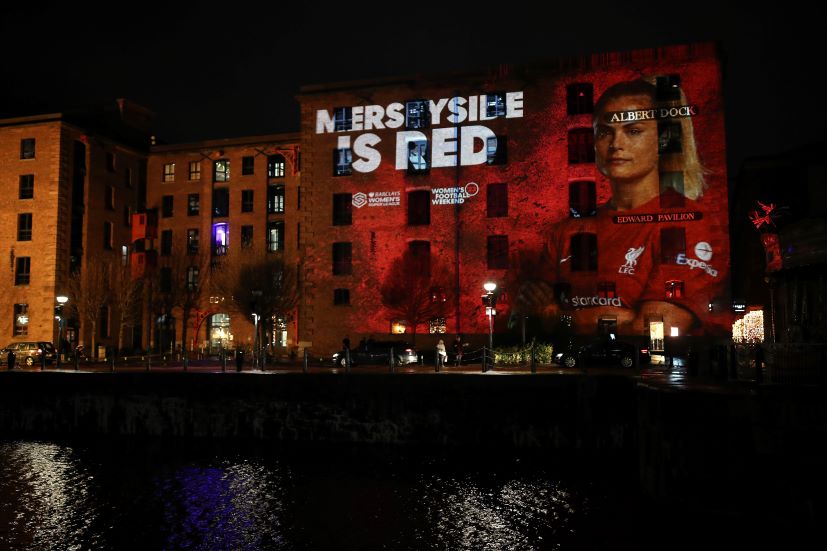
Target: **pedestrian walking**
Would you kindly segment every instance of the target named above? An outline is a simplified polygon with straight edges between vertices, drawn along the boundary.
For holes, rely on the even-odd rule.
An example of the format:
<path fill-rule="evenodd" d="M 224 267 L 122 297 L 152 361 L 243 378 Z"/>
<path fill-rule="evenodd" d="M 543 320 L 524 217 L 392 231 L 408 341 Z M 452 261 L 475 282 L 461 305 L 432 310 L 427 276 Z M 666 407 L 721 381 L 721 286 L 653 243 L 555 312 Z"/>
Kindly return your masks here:
<path fill-rule="evenodd" d="M 437 364 L 438 369 L 442 367 L 446 364 L 447 358 L 447 351 L 443 340 L 441 338 L 436 345 L 437 359 L 436 357 Z"/>
<path fill-rule="evenodd" d="M 464 344 L 461 339 L 461 335 L 457 335 L 452 345 L 452 351 L 454 355 L 455 366 L 460 366 L 462 358 L 463 352 L 463 348 Z"/>
<path fill-rule="evenodd" d="M 8 359 L 7 357 L 8 363 L 8 369 L 14 369 L 15 367 L 16 356 L 14 351 L 13 349 L 9 349 L 8 354 Z"/>

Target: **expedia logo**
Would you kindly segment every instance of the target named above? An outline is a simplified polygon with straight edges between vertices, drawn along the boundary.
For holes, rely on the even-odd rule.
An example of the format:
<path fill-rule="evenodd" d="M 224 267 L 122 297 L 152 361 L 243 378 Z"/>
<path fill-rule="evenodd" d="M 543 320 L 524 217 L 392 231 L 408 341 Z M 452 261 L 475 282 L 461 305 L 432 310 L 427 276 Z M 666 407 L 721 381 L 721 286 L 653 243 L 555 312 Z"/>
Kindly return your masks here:
<path fill-rule="evenodd" d="M 718 271 L 705 262 L 694 258 L 687 258 L 683 252 L 677 255 L 677 265 L 688 265 L 692 269 L 698 268 L 703 270 L 712 277 L 718 277 Z"/>

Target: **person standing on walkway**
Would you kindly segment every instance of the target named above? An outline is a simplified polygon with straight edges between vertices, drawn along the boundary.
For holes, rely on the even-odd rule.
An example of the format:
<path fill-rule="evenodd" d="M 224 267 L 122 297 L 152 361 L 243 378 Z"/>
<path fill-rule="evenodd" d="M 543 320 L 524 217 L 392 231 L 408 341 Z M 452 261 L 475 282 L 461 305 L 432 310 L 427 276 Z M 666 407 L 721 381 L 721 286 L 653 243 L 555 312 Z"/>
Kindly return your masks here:
<path fill-rule="evenodd" d="M 447 351 L 443 340 L 441 338 L 436 346 L 437 356 L 436 360 L 437 362 L 437 367 L 441 368 L 446 365 L 447 357 Z"/>

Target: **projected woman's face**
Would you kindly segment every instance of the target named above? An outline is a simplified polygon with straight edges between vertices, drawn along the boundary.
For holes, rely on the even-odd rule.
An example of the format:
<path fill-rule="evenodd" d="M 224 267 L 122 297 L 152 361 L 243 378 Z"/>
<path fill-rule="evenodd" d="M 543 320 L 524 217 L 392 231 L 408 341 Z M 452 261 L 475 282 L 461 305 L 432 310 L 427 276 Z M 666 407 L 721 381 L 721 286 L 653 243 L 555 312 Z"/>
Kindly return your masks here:
<path fill-rule="evenodd" d="M 595 141 L 596 163 L 601 173 L 614 182 L 625 183 L 633 183 L 658 170 L 658 129 L 656 120 L 652 119 L 622 122 L 607 122 L 605 114 L 615 112 L 642 111 L 652 109 L 653 105 L 651 99 L 643 94 L 633 96 L 622 96 L 608 101 L 595 126 Z"/>

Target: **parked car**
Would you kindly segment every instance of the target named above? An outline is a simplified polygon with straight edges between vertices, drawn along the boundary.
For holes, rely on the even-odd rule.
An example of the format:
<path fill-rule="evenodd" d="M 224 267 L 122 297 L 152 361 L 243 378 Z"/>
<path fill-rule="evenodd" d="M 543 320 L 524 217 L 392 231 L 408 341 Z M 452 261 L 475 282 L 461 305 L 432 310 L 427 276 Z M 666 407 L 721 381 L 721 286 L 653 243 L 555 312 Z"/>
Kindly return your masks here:
<path fill-rule="evenodd" d="M 370 341 L 350 350 L 351 365 L 389 365 L 391 349 L 393 352 L 396 366 L 418 363 L 418 356 L 416 350 L 404 341 Z M 344 368 L 346 364 L 345 350 L 332 354 L 333 365 Z"/>
<path fill-rule="evenodd" d="M 574 367 L 583 364 L 591 364 L 616 365 L 626 368 L 633 367 L 635 354 L 639 353 L 640 363 L 649 363 L 650 357 L 648 348 L 637 346 L 631 343 L 617 340 L 613 338 L 605 338 L 580 346 L 574 346 L 565 351 L 554 354 L 554 362 L 567 367 Z"/>
<path fill-rule="evenodd" d="M 15 362 L 18 364 L 24 364 L 29 367 L 42 362 L 41 358 L 45 357 L 47 363 L 52 363 L 56 358 L 56 350 L 51 342 L 41 341 L 24 341 L 10 343 L 0 351 L 0 361 L 5 364 L 8 360 L 8 354 L 11 349 L 15 354 Z"/>

